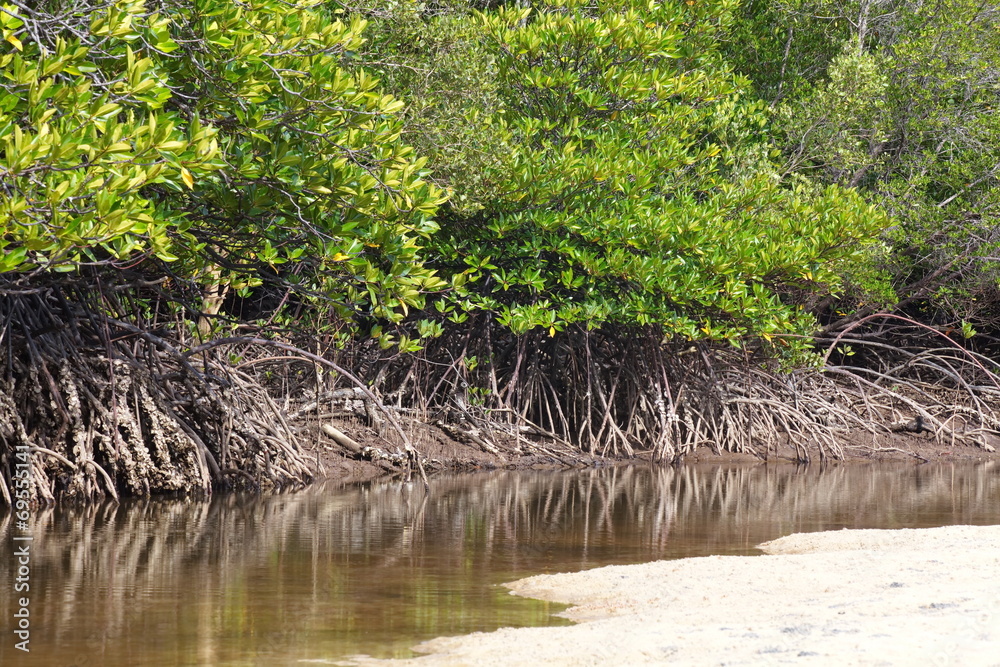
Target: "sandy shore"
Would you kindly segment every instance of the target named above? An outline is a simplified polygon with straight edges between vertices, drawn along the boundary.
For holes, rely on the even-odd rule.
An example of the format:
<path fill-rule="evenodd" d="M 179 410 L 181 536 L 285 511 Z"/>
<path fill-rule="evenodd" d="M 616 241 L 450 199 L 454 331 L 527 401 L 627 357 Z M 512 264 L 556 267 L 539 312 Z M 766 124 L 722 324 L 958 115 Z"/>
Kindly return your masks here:
<path fill-rule="evenodd" d="M 508 629 L 429 641 L 416 648 L 431 655 L 406 661 L 359 660 L 353 664 L 436 665 L 766 665 L 770 664 L 944 666 L 1000 665 L 1000 527 L 953 526 L 926 530 L 853 530 L 791 535 L 760 546 L 768 555 L 757 557 L 710 557 L 600 568 L 584 572 L 531 577 L 508 585 L 516 594 L 574 605 L 564 615 L 580 623 L 569 627 Z"/>

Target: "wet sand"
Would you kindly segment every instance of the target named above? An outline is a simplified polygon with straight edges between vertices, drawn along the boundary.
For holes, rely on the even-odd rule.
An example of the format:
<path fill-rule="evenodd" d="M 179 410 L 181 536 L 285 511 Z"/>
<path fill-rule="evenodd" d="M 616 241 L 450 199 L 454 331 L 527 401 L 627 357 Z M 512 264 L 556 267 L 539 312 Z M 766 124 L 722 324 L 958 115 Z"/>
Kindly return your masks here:
<path fill-rule="evenodd" d="M 430 640 L 415 648 L 430 655 L 410 660 L 385 661 L 363 658 L 339 664 L 389 665 L 623 665 L 646 664 L 695 665 L 923 665 L 1000 666 L 1000 527 L 954 526 L 920 530 L 849 530 L 791 535 L 759 546 L 767 555 L 752 557 L 708 557 L 599 568 L 582 572 L 531 577 L 508 585 L 516 594 L 574 605 L 563 614 L 579 624 L 566 627 L 503 629 L 493 632 Z"/>

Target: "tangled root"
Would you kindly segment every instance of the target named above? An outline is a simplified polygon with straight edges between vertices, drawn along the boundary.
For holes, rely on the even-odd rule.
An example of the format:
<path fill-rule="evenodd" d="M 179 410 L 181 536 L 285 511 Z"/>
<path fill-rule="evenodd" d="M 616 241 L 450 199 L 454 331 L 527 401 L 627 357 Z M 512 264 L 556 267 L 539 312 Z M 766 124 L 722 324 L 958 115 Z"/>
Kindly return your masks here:
<path fill-rule="evenodd" d="M 0 493 L 9 505 L 18 463 L 30 465 L 31 499 L 49 503 L 58 495 L 87 499 L 158 493 L 210 493 L 215 488 L 266 488 L 305 483 L 313 477 L 295 436 L 262 386 L 209 352 L 189 361 L 164 338 L 94 310 L 72 305 L 52 288 L 15 296 L 0 296 L 0 317 L 7 323 L 0 340 L 7 362 L 5 377 L 0 378 Z"/>
<path fill-rule="evenodd" d="M 546 333 L 513 336 L 492 322 L 477 321 L 463 330 L 451 330 L 417 355 L 373 365 L 375 382 L 383 382 L 385 393 L 403 405 L 462 414 L 479 425 L 488 423 L 498 430 L 528 430 L 574 444 L 578 451 L 627 458 L 644 451 L 661 461 L 676 461 L 700 447 L 766 457 L 781 446 L 801 461 L 844 458 L 846 446 L 860 454 L 888 448 L 899 431 L 926 434 L 942 444 L 961 443 L 991 450 L 1000 430 L 996 399 L 1000 397 L 1000 378 L 993 363 L 962 349 L 932 349 L 898 359 L 895 354 L 882 354 L 887 365 L 881 369 L 829 365 L 786 372 L 767 356 L 742 350 L 671 344 L 654 329 L 589 331 L 572 327 L 552 337 Z"/>

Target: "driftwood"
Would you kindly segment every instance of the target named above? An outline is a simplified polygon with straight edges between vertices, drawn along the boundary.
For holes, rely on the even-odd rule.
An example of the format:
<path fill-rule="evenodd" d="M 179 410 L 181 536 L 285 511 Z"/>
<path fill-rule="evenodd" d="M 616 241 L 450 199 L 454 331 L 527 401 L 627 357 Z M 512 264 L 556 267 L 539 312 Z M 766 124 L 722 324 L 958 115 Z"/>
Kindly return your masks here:
<path fill-rule="evenodd" d="M 357 458 L 362 457 L 364 448 L 359 444 L 348 436 L 330 424 L 323 424 L 321 429 L 335 441 L 346 449 Z"/>

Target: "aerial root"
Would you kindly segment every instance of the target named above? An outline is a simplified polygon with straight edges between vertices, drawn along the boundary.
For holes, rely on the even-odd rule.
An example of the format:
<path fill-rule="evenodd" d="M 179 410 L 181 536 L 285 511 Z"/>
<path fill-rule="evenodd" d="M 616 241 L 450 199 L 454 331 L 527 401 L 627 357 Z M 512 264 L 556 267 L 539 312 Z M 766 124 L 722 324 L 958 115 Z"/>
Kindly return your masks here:
<path fill-rule="evenodd" d="M 848 452 L 861 453 L 897 448 L 902 423 L 914 434 L 944 444 L 974 445 L 990 451 L 1000 431 L 996 406 L 1000 391 L 996 363 L 955 348 L 928 349 L 898 361 L 879 369 L 833 365 L 785 371 L 774 362 L 745 351 L 667 344 L 655 333 L 630 330 L 589 331 L 571 327 L 556 336 L 529 333 L 515 338 L 490 322 L 478 321 L 430 343 L 422 353 L 389 360 L 373 373 L 399 405 L 421 405 L 427 411 L 460 416 L 470 432 L 488 434 L 487 441 L 495 444 L 502 434 L 544 433 L 568 458 L 590 453 L 621 457 L 647 451 L 657 461 L 676 461 L 700 447 L 765 457 L 779 454 L 803 461 L 845 458 Z"/>
<path fill-rule="evenodd" d="M 198 355 L 196 365 L 179 353 L 173 344 L 142 329 L 91 310 L 68 312 L 64 302 L 41 293 L 18 298 L 0 296 L 0 316 L 9 324 L 2 340 L 7 369 L 0 381 L 0 455 L 3 469 L 0 495 L 8 504 L 19 453 L 30 462 L 30 497 L 37 502 L 51 502 L 59 493 L 66 497 L 90 499 L 169 492 L 209 494 L 216 487 L 276 487 L 306 483 L 314 474 L 296 437 L 263 387 L 251 378 L 232 369 L 228 361 L 209 353 Z"/>

